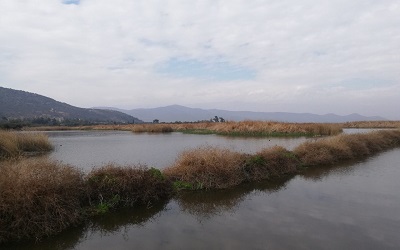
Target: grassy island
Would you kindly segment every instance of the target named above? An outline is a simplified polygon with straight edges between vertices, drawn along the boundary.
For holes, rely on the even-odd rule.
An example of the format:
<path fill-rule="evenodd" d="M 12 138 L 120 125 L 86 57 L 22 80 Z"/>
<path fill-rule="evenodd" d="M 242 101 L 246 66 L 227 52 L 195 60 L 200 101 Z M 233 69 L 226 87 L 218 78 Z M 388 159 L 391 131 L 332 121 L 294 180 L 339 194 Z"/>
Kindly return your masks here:
<path fill-rule="evenodd" d="M 306 168 L 338 164 L 349 160 L 365 158 L 383 151 L 400 146 L 400 130 L 384 130 L 363 134 L 351 134 L 320 138 L 300 145 L 292 151 L 279 147 L 268 148 L 254 154 L 245 154 L 213 147 L 203 147 L 182 152 L 174 164 L 162 170 L 140 166 L 123 166 L 109 165 L 94 169 L 86 174 L 75 167 L 52 161 L 45 158 L 11 158 L 20 156 L 22 152 L 40 149 L 47 150 L 51 148 L 48 144 L 44 143 L 47 139 L 41 135 L 17 134 L 1 132 L 0 142 L 2 159 L 0 163 L 0 244 L 13 241 L 37 239 L 56 234 L 69 227 L 81 223 L 92 216 L 96 216 L 118 207 L 150 206 L 155 203 L 167 200 L 181 190 L 218 189 L 232 188 L 242 183 L 276 179 L 285 176 L 298 174 Z M 20 142 L 29 137 L 28 144 Z M 28 136 L 34 136 L 35 140 Z"/>

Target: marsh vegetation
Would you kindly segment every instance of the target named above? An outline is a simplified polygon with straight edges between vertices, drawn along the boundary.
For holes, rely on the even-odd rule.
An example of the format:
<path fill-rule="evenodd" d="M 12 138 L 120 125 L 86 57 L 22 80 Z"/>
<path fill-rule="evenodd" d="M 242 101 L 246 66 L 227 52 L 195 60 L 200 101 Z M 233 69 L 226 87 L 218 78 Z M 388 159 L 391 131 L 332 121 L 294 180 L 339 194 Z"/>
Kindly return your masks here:
<path fill-rule="evenodd" d="M 362 134 L 339 135 L 304 143 L 291 151 L 281 147 L 266 148 L 254 154 L 242 153 L 210 146 L 197 148 L 182 152 L 173 165 L 161 170 L 139 165 L 122 166 L 110 164 L 85 173 L 75 167 L 58 162 L 35 158 L 26 159 L 9 157 L 1 161 L 0 170 L 0 242 L 16 241 L 27 239 L 35 239 L 55 234 L 74 225 L 84 222 L 87 218 L 105 213 L 112 209 L 123 207 L 148 206 L 161 202 L 184 190 L 196 190 L 227 189 L 243 183 L 265 180 L 273 180 L 300 173 L 307 167 L 325 166 L 356 159 L 361 159 L 400 145 L 400 130 L 386 130 Z M 26 137 L 3 131 L 4 138 L 19 141 Z M 33 148 L 20 146 L 19 153 L 24 149 L 29 151 Z M 46 138 L 35 134 L 36 138 Z"/>

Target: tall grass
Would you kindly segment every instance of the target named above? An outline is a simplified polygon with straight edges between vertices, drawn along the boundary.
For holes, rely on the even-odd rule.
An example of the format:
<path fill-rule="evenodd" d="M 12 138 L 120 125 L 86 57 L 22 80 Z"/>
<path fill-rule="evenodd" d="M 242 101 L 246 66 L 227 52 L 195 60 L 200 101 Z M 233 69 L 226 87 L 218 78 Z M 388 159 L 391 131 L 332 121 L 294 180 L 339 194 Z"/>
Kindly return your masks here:
<path fill-rule="evenodd" d="M 276 179 L 285 176 L 289 176 L 303 170 L 305 166 L 329 165 L 355 159 L 361 159 L 400 145 L 400 130 L 383 130 L 366 134 L 346 134 L 325 138 L 312 142 L 307 142 L 290 151 L 280 147 L 265 149 L 255 154 L 244 154 L 214 147 L 202 147 L 183 152 L 173 165 L 161 171 L 143 166 L 118 166 L 111 164 L 93 170 L 86 175 L 74 167 L 43 159 L 22 159 L 10 161 L 0 161 L 0 243 L 26 239 L 37 239 L 41 237 L 55 234 L 72 225 L 82 222 L 86 217 L 101 214 L 117 207 L 141 205 L 148 207 L 171 197 L 176 189 L 225 189 L 247 182 Z"/>
<path fill-rule="evenodd" d="M 243 154 L 224 149 L 209 146 L 190 150 L 183 152 L 173 166 L 168 167 L 164 170 L 164 174 L 172 180 L 179 187 L 187 189 L 220 189 L 232 187 L 244 182 L 262 180 L 268 179 L 285 175 L 296 171 L 297 159 L 294 154 L 281 147 L 275 147 L 271 149 L 266 149 L 254 155 Z"/>
<path fill-rule="evenodd" d="M 30 152 L 44 152 L 52 150 L 52 146 L 48 139 L 48 138 L 45 134 L 37 133 L 20 133 L 16 132 L 0 131 L 0 160 L 3 159 L 17 157 L 25 153 Z"/>
<path fill-rule="evenodd" d="M 400 121 L 359 121 L 355 122 L 347 122 L 342 125 L 345 128 L 400 128 Z"/>
<path fill-rule="evenodd" d="M 178 188 L 189 189 L 219 189 L 231 187 L 247 181 L 253 181 L 269 179 L 280 177 L 289 174 L 294 174 L 306 166 L 328 165 L 354 159 L 358 159 L 373 155 L 387 149 L 400 146 L 400 130 L 389 130 L 384 131 L 379 131 L 366 134 L 355 134 L 339 135 L 301 144 L 293 152 L 280 147 L 274 147 L 269 149 L 265 149 L 253 155 L 248 155 L 230 151 L 226 149 L 221 149 L 213 147 L 207 147 L 189 150 L 182 153 L 174 164 L 164 170 L 164 174 L 172 180 Z"/>
<path fill-rule="evenodd" d="M 212 122 L 192 123 L 179 123 L 157 124 L 136 124 L 114 125 L 96 125 L 90 126 L 70 127 L 67 129 L 88 130 L 114 130 L 131 131 L 137 133 L 158 133 L 179 132 L 205 134 L 215 134 L 235 136 L 322 136 L 335 135 L 342 132 L 342 127 L 340 124 L 320 123 L 290 123 L 266 121 L 243 121 L 239 122 L 226 122 L 216 123 Z M 53 128 L 43 127 L 44 130 Z"/>
<path fill-rule="evenodd" d="M 86 174 L 74 167 L 45 159 L 30 159 L 7 161 L 0 161 L 0 243 L 30 239 L 39 239 L 43 237 L 53 235 L 71 226 L 82 222 L 86 217 L 105 213 L 114 208 L 126 206 L 144 205 L 148 207 L 171 196 L 174 190 L 170 181 L 165 178 L 159 170 L 140 166 L 116 166 L 111 164 L 94 170 Z"/>
<path fill-rule="evenodd" d="M 239 122 L 208 123 L 182 124 L 177 124 L 173 126 L 174 130 L 179 131 L 193 133 L 200 133 L 209 132 L 223 135 L 254 136 L 311 136 L 334 135 L 338 134 L 342 132 L 341 126 L 337 124 L 307 123 L 289 123 L 275 122 L 253 121 L 243 121 Z"/>
<path fill-rule="evenodd" d="M 387 149 L 400 146 L 400 130 L 386 130 L 384 131 L 379 131 L 362 134 L 349 134 L 326 138 L 315 142 L 306 142 L 294 149 L 294 154 L 300 159 L 302 166 L 310 166 L 327 165 L 345 161 L 348 160 L 362 158 L 371 155 L 373 155 Z"/>
<path fill-rule="evenodd" d="M 208 189 L 213 188 L 226 188 L 240 184 L 243 180 L 243 176 L 239 174 L 245 161 L 245 155 L 225 149 L 220 149 L 212 146 L 183 151 L 174 166 L 168 168 L 163 171 L 165 175 L 174 181 L 177 181 L 183 184 L 186 184 L 189 189 L 200 189 L 204 188 Z"/>
<path fill-rule="evenodd" d="M 1 162 L 0 171 L 0 243 L 5 241 L 27 239 L 35 239 L 57 233 L 77 223 L 81 220 L 81 214 L 82 202 L 85 197 L 85 188 L 81 172 L 72 167 L 41 159 L 27 159 L 19 162 Z"/>
<path fill-rule="evenodd" d="M 99 212 L 106 212 L 111 208 L 123 206 L 144 205 L 150 206 L 153 203 L 167 198 L 172 195 L 173 189 L 171 183 L 166 179 L 158 169 L 151 168 L 149 169 L 144 166 L 118 166 L 111 164 L 92 170 L 86 177 L 90 202 L 90 204 Z"/>

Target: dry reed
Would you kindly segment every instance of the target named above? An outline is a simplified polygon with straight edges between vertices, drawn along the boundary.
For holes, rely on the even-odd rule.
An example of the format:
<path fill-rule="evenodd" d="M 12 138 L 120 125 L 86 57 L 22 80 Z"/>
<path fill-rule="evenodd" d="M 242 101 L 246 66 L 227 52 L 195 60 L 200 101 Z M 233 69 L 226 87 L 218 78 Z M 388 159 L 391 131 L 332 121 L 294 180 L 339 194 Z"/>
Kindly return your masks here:
<path fill-rule="evenodd" d="M 400 128 L 400 121 L 357 121 L 355 122 L 347 122 L 342 124 L 343 127 L 346 128 Z"/>
<path fill-rule="evenodd" d="M 80 221 L 81 217 L 82 199 L 84 199 L 84 184 L 81 172 L 72 167 L 41 159 L 29 159 L 17 162 L 13 161 L 1 162 L 0 171 L 0 242 L 13 241 L 27 239 L 37 239 L 44 236 L 52 235 L 59 232 Z"/>
<path fill-rule="evenodd" d="M 149 169 L 144 166 L 118 166 L 111 164 L 92 170 L 86 177 L 91 205 L 99 206 L 105 209 L 122 206 L 131 206 L 139 204 L 149 205 L 154 202 L 167 198 L 171 195 L 173 190 L 172 185 L 162 174 L 159 170 L 152 168 Z"/>
<path fill-rule="evenodd" d="M 246 157 L 242 154 L 225 149 L 221 149 L 209 146 L 211 147 L 205 147 L 184 151 L 173 166 L 168 168 L 163 171 L 165 175 L 174 181 L 177 181 L 188 184 L 190 189 L 199 189 L 226 188 L 240 184 L 243 180 L 243 176 L 240 175 L 241 169 Z"/>
<path fill-rule="evenodd" d="M 361 158 L 378 153 L 389 148 L 400 146 L 400 130 L 383 130 L 381 131 L 372 132 L 365 134 L 352 134 L 335 136 L 319 140 L 315 142 L 307 142 L 302 144 L 295 149 L 294 152 L 301 161 L 302 165 L 307 166 L 328 165 L 348 160 Z"/>
<path fill-rule="evenodd" d="M 44 152 L 52 150 L 52 146 L 48 139 L 48 138 L 45 134 L 37 133 L 22 133 L 16 132 L 0 131 L 0 160 L 10 158 L 17 157 L 23 154 L 29 152 Z"/>

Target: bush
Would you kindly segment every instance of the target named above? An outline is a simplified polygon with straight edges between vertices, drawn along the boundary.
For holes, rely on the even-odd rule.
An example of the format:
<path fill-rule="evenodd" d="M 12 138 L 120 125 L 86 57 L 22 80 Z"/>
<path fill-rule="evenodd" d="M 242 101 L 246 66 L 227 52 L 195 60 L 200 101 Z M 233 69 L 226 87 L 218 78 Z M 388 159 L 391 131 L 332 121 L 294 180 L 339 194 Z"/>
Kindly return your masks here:
<path fill-rule="evenodd" d="M 165 178 L 159 170 L 153 168 L 149 169 L 143 166 L 126 166 L 124 167 L 111 164 L 91 171 L 86 178 L 88 186 L 88 192 L 90 200 L 90 205 L 97 207 L 98 212 L 106 212 L 108 209 L 121 206 L 148 205 L 154 202 L 170 197 L 173 192 L 173 187 L 171 182 Z"/>
<path fill-rule="evenodd" d="M 53 148 L 51 144 L 48 139 L 47 135 L 38 133 L 24 133 L 16 132 L 0 131 L 0 160 L 10 158 L 17 157 L 27 152 L 46 152 L 52 150 Z"/>
<path fill-rule="evenodd" d="M 227 150 L 214 147 L 203 147 L 186 151 L 183 151 L 174 165 L 164 170 L 164 174 L 174 181 L 179 181 L 192 189 L 200 189 L 225 188 L 234 186 L 239 184 L 243 181 L 244 177 L 242 173 L 241 168 L 245 160 L 245 155 Z"/>
<path fill-rule="evenodd" d="M 11 240 L 34 239 L 55 234 L 81 221 L 82 217 L 82 202 L 85 197 L 85 190 L 82 172 L 70 166 L 48 161 L 43 159 L 30 159 L 17 162 L 1 162 L 0 173 L 0 243 Z"/>

